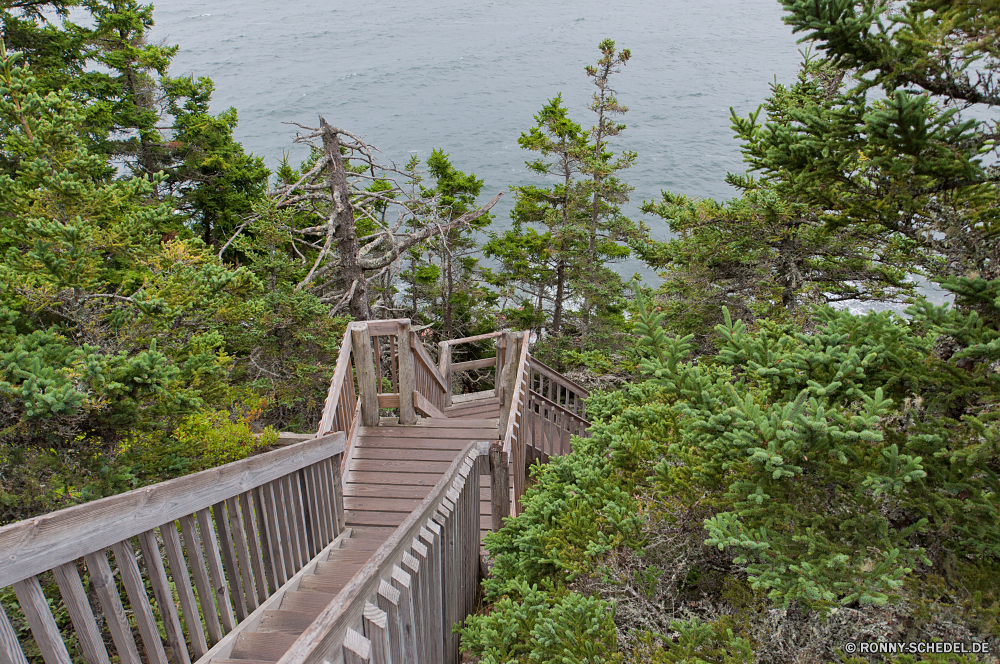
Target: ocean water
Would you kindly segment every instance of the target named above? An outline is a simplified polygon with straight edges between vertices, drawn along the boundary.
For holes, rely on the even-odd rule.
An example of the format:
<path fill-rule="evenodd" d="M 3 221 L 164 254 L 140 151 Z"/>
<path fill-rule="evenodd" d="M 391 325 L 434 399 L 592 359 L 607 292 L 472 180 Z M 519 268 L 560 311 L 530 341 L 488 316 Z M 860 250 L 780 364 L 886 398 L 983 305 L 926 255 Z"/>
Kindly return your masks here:
<path fill-rule="evenodd" d="M 637 151 L 637 165 L 623 176 L 635 189 L 627 210 L 638 219 L 640 201 L 657 198 L 661 189 L 724 200 L 736 194 L 723 180 L 727 172 L 745 171 L 729 121 L 730 107 L 745 116 L 767 97 L 771 82 L 792 82 L 802 58 L 777 0 L 644 0 L 553 2 L 549 0 L 380 2 L 223 0 L 161 0 L 155 4 L 153 40 L 180 45 L 170 73 L 212 77 L 216 86 L 212 110 L 237 107 L 240 120 L 235 137 L 273 168 L 286 153 L 296 165 L 307 151 L 292 143 L 295 129 L 288 121 L 317 127 L 318 115 L 379 147 L 386 158 L 403 164 L 413 153 L 424 159 L 437 147 L 449 153 L 456 167 L 486 180 L 482 201 L 514 185 L 540 181 L 523 166 L 529 156 L 515 142 L 547 100 L 561 92 L 574 120 L 589 128 L 595 117 L 587 108 L 594 88 L 583 67 L 598 61 L 598 43 L 606 37 L 631 50 L 632 60 L 612 81 L 621 102 L 630 108 L 623 120 L 627 126 L 612 147 Z M 495 208 L 494 228 L 505 228 L 512 201 L 509 192 Z M 619 265 L 620 273 L 658 279 L 634 260 Z M 657 218 L 645 217 L 656 237 L 667 237 L 665 226 Z"/>

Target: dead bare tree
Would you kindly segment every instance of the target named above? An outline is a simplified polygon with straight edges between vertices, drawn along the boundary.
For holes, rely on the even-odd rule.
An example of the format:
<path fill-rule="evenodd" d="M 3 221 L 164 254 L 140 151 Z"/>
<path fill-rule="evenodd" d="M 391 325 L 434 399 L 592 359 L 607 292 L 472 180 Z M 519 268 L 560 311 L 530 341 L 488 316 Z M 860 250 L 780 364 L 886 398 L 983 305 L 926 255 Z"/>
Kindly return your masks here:
<path fill-rule="evenodd" d="M 308 144 L 319 155 L 314 165 L 295 182 L 279 187 L 274 193 L 278 209 L 293 209 L 300 217 L 317 219 L 318 223 L 302 228 L 291 228 L 294 242 L 315 255 L 309 272 L 295 289 L 309 289 L 323 301 L 334 305 L 333 312 L 346 308 L 356 320 L 370 319 L 372 309 L 367 283 L 393 272 L 392 266 L 407 249 L 431 237 L 468 224 L 488 212 L 502 196 L 502 191 L 484 206 L 452 220 L 438 213 L 436 200 L 421 196 L 412 184 L 414 174 L 400 169 L 393 163 L 384 166 L 374 158 L 377 150 L 355 135 L 330 125 L 320 116 L 318 129 L 297 125 L 307 133 L 298 133 L 294 142 Z M 375 229 L 371 233 L 358 237 L 358 226 Z M 392 211 L 399 212 L 396 220 L 390 221 Z M 422 223 L 407 224 L 414 217 Z"/>

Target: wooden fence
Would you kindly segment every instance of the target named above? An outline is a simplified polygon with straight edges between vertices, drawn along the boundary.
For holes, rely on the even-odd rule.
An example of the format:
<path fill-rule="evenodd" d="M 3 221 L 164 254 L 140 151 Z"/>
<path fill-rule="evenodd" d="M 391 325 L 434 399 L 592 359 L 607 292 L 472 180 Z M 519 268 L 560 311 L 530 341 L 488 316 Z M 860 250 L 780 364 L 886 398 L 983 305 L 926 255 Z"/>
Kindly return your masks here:
<path fill-rule="evenodd" d="M 340 471 L 346 446 L 344 433 L 337 433 L 173 480 L 44 515 L 0 528 L 0 588 L 12 586 L 21 612 L 46 664 L 72 664 L 51 607 L 64 608 L 72 623 L 82 655 L 89 664 L 111 664 L 104 631 L 98 625 L 84 589 L 84 580 L 95 588 L 108 635 L 121 664 L 188 664 L 202 657 L 340 534 L 344 521 Z M 27 664 L 24 650 L 5 612 L 0 608 L 0 664 Z M 47 597 L 39 577 L 52 570 L 60 597 Z M 127 602 L 141 638 L 137 644 L 124 607 Z M 166 645 L 160 637 L 158 619 L 166 634 Z M 156 607 L 147 594 L 147 584 L 152 589 Z"/>
<path fill-rule="evenodd" d="M 458 664 L 458 638 L 451 629 L 473 610 L 478 583 L 479 557 L 479 476 L 486 468 L 489 443 L 471 443 L 461 452 L 428 495 L 276 664 L 370 663 L 375 664 Z"/>
<path fill-rule="evenodd" d="M 499 396 L 499 379 L 504 360 L 510 332 L 501 331 L 473 336 L 439 342 L 439 372 L 445 380 L 447 385 L 451 386 L 454 375 L 461 372 L 493 368 L 495 372 L 495 391 Z M 496 351 L 495 356 L 455 363 L 453 361 L 453 351 L 455 347 L 460 345 L 485 341 L 490 339 L 496 339 Z M 451 406 L 452 398 L 450 388 L 447 395 L 447 404 Z"/>
<path fill-rule="evenodd" d="M 528 463 L 537 459 L 543 461 L 552 455 L 568 453 L 571 449 L 570 440 L 572 435 L 585 436 L 589 423 L 585 418 L 585 400 L 589 395 L 588 391 L 531 356 L 529 352 L 529 340 L 525 334 L 511 336 L 508 345 L 510 351 L 505 363 L 500 383 L 503 396 L 501 411 L 502 458 L 509 466 L 509 472 L 513 479 L 512 514 L 521 514 L 521 500 L 525 486 L 525 470 Z"/>

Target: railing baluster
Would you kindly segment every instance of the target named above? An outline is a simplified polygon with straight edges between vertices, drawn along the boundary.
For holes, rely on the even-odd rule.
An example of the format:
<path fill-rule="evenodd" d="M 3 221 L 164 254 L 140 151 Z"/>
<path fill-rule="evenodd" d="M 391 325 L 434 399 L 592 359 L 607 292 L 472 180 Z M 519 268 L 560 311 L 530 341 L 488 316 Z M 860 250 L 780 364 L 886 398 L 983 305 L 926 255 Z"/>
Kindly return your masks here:
<path fill-rule="evenodd" d="M 299 535 L 299 541 L 302 558 L 302 565 L 307 564 L 318 551 L 313 551 L 313 543 L 311 543 L 309 515 L 307 507 L 303 477 L 300 471 L 289 476 L 289 482 L 292 489 L 295 508 L 297 515 L 297 528 Z"/>
<path fill-rule="evenodd" d="M 272 563 L 277 586 L 283 586 L 292 575 L 289 553 L 287 547 L 287 540 L 279 518 L 277 501 L 280 495 L 275 492 L 277 482 L 272 482 L 260 487 L 260 490 L 266 517 Z"/>
<path fill-rule="evenodd" d="M 388 614 L 370 602 L 366 602 L 363 611 L 363 625 L 365 637 L 370 641 L 372 650 L 371 655 L 371 664 L 392 664 L 388 630 Z"/>
<path fill-rule="evenodd" d="M 253 505 L 254 509 L 261 550 L 261 555 L 265 576 L 269 589 L 269 593 L 275 592 L 279 586 L 275 572 L 274 552 L 275 550 L 270 526 L 265 514 L 262 498 L 262 487 L 258 487 L 252 490 Z"/>
<path fill-rule="evenodd" d="M 117 651 L 121 664 L 140 664 L 141 660 L 121 599 L 113 574 L 107 560 L 107 552 L 103 550 L 84 556 L 88 572 Z"/>
<path fill-rule="evenodd" d="M 401 568 L 410 576 L 411 584 L 410 588 L 413 611 L 414 640 L 416 648 L 417 660 L 425 664 L 429 662 L 426 644 L 426 619 L 423 612 L 426 605 L 424 585 L 427 581 L 420 576 L 421 568 L 420 561 L 409 552 L 404 552 L 401 561 Z"/>
<path fill-rule="evenodd" d="M 206 564 L 201 541 L 194 519 L 190 514 L 179 518 L 188 559 L 190 563 L 200 606 L 204 619 L 210 645 L 214 646 L 222 639 L 223 635 L 216 606 L 215 596 L 206 569 Z"/>
<path fill-rule="evenodd" d="M 393 565 L 391 576 L 391 584 L 400 592 L 399 613 L 402 630 L 402 641 L 405 664 L 426 664 L 420 659 L 417 647 L 417 635 L 414 622 L 414 613 L 412 579 L 410 575 L 398 566 Z"/>
<path fill-rule="evenodd" d="M 391 657 L 394 664 L 405 664 L 403 652 L 403 633 L 400 618 L 400 592 L 386 581 L 381 579 L 378 590 L 377 595 L 378 607 L 387 614 L 387 628 L 390 646 Z"/>
<path fill-rule="evenodd" d="M 236 564 L 240 578 L 243 595 L 245 599 L 247 615 L 256 609 L 258 605 L 254 584 L 253 573 L 247 543 L 247 531 L 244 527 L 236 498 L 230 497 L 225 502 L 228 515 L 228 523 L 232 539 L 235 546 Z"/>
<path fill-rule="evenodd" d="M 344 660 L 345 664 L 369 664 L 371 661 L 371 642 L 352 628 L 347 628 L 346 635 L 342 646 Z"/>
<path fill-rule="evenodd" d="M 112 545 L 112 548 L 121 578 L 141 636 L 148 661 L 154 664 L 167 664 L 168 660 L 160 637 L 154 617 L 131 543 L 126 540 Z"/>
<path fill-rule="evenodd" d="M 303 483 L 303 488 L 307 515 L 310 526 L 311 548 L 311 556 L 315 556 L 327 543 L 324 534 L 324 524 L 321 514 L 321 501 L 313 467 L 311 466 L 303 469 L 300 473 Z"/>
<path fill-rule="evenodd" d="M 13 586 L 22 611 L 30 627 L 32 634 L 46 664 L 72 664 L 67 650 L 61 638 L 58 626 L 50 610 L 46 599 L 36 576 L 32 576 L 14 583 Z"/>
<path fill-rule="evenodd" d="M 244 492 L 239 495 L 239 504 L 248 546 L 248 554 L 254 582 L 254 586 L 257 592 L 258 606 L 264 603 L 270 594 L 265 576 L 265 567 L 262 557 L 260 542 L 258 538 L 263 532 L 262 524 L 257 522 L 256 515 L 252 502 L 252 492 Z"/>
<path fill-rule="evenodd" d="M 219 615 L 226 634 L 233 630 L 236 623 L 233 613 L 231 597 L 229 589 L 222 565 L 218 542 L 209 509 L 205 508 L 196 513 L 200 534 L 212 580 L 213 594 L 218 603 Z"/>
<path fill-rule="evenodd" d="M 190 664 L 190 659 L 173 596 L 162 561 L 155 530 L 149 530 L 139 535 L 138 540 L 144 559 L 146 571 L 150 581 L 158 607 L 159 612 L 171 649 L 171 657 L 176 664 Z"/>
<path fill-rule="evenodd" d="M 2 604 L 0 604 L 0 664 L 28 664 L 27 660 L 24 654 L 15 632 L 3 608 Z"/>
<path fill-rule="evenodd" d="M 278 515 L 283 511 L 288 535 L 289 548 L 291 555 L 293 573 L 297 571 L 304 565 L 303 554 L 300 548 L 299 527 L 296 511 L 296 503 L 292 491 L 292 487 L 289 479 L 286 475 L 279 482 L 282 497 Z"/>
<path fill-rule="evenodd" d="M 218 542 L 222 557 L 226 580 L 238 622 L 244 620 L 248 614 L 242 581 L 238 567 L 233 542 L 225 507 L 225 501 L 221 501 L 212 506 L 212 513 L 214 518 L 215 528 L 219 538 Z"/>
<path fill-rule="evenodd" d="M 285 581 L 296 573 L 298 569 L 295 562 L 293 545 L 285 508 L 283 487 L 281 480 L 276 480 L 269 485 L 272 497 L 272 506 L 276 519 L 276 523 L 279 534 L 284 567 Z"/>
<path fill-rule="evenodd" d="M 82 649 L 89 664 L 110 664 L 110 660 L 87 597 L 75 562 L 67 562 L 52 570 Z"/>
<path fill-rule="evenodd" d="M 195 659 L 201 658 L 207 651 L 208 647 L 187 568 L 179 535 L 173 521 L 160 527 L 160 531 L 163 537 L 171 577 L 177 590 L 178 595 Z"/>

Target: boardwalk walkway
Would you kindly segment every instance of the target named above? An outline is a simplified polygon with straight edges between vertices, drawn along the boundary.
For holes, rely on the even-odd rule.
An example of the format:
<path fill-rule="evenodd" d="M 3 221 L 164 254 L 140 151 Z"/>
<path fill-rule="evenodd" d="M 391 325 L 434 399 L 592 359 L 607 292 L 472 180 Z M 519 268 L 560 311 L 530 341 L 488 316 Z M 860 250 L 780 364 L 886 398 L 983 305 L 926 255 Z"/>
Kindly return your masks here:
<path fill-rule="evenodd" d="M 491 392 L 453 397 L 453 405 L 445 409 L 446 418 L 422 418 L 413 426 L 395 426 L 361 427 L 344 476 L 343 504 L 347 530 L 338 547 L 331 550 L 325 560 L 319 562 L 312 573 L 303 575 L 297 587 L 285 594 L 275 609 L 265 611 L 254 628 L 244 627 L 236 637 L 228 658 L 212 658 L 213 664 L 261 664 L 278 661 L 296 640 L 428 494 L 459 453 L 471 442 L 498 440 L 500 405 L 495 393 Z M 480 537 L 490 531 L 490 489 L 488 480 L 480 489 Z"/>
<path fill-rule="evenodd" d="M 520 511 L 527 464 L 571 451 L 571 436 L 586 434 L 586 390 L 529 355 L 530 334 L 497 332 L 441 342 L 435 359 L 406 319 L 352 323 L 345 334 L 315 436 L 264 454 L 0 528 L 0 589 L 12 588 L 17 602 L 0 604 L 0 664 L 33 664 L 24 653 L 39 653 L 45 664 L 73 664 L 80 656 L 89 664 L 356 664 L 459 664 L 458 641 L 451 628 L 474 610 L 484 535 Z M 467 372 L 493 371 L 494 390 L 469 394 L 452 394 Z M 457 354 L 478 358 L 452 363 L 453 348 L 466 344 L 496 344 L 496 357 L 479 357 L 483 352 Z M 71 618 L 73 635 L 55 619 L 59 608 Z"/>

